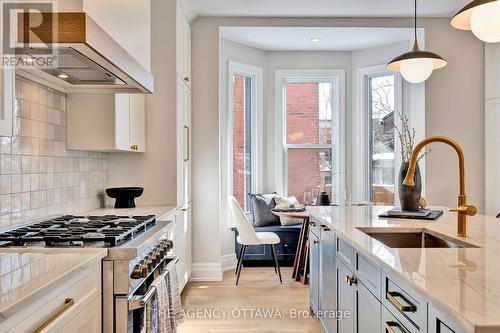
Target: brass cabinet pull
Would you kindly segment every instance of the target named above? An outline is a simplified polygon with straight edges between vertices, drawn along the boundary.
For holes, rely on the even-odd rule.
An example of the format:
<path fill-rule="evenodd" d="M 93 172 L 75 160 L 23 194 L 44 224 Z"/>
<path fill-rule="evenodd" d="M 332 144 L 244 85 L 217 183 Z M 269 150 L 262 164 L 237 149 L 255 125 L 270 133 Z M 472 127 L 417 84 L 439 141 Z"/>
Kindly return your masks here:
<path fill-rule="evenodd" d="M 317 224 L 316 223 L 311 221 L 310 224 L 312 227 L 316 227 Z"/>
<path fill-rule="evenodd" d="M 186 76 L 182 79 L 184 79 L 184 81 L 189 82 L 190 80 L 188 76 Z"/>
<path fill-rule="evenodd" d="M 64 305 L 59 309 L 46 321 L 32 331 L 32 333 L 37 333 L 41 332 L 59 317 L 66 311 L 71 307 L 73 306 L 75 302 L 73 298 L 66 298 L 64 302 Z"/>
<path fill-rule="evenodd" d="M 134 150 L 138 150 L 138 145 L 134 144 L 135 145 L 131 145 L 131 149 Z"/>
<path fill-rule="evenodd" d="M 185 131 L 185 139 L 184 146 L 185 144 L 184 160 L 185 162 L 189 161 L 190 157 L 190 131 L 189 127 L 185 125 L 184 127 Z"/>
<path fill-rule="evenodd" d="M 352 276 L 347 275 L 345 279 L 346 284 L 350 285 L 348 286 L 356 285 L 357 283 L 357 279 L 354 275 Z"/>
<path fill-rule="evenodd" d="M 317 244 L 320 242 L 316 239 L 314 239 L 313 242 L 313 244 Z"/>
<path fill-rule="evenodd" d="M 390 321 L 392 322 L 385 322 L 385 332 L 388 333 L 397 333 L 399 332 L 404 333 L 408 333 L 406 330 L 401 327 L 398 323 L 394 322 Z M 395 329 L 393 328 L 397 328 L 397 332 Z"/>
<path fill-rule="evenodd" d="M 402 295 L 397 292 L 389 292 L 389 290 L 386 294 L 387 299 L 389 300 L 391 304 L 395 306 L 399 311 L 404 312 L 414 312 L 416 311 L 416 307 L 406 300 Z M 396 298 L 396 297 L 400 297 L 405 300 L 408 304 L 406 305 L 400 303 Z"/>
<path fill-rule="evenodd" d="M 321 226 L 323 231 L 330 231 L 330 228 L 324 225 Z"/>

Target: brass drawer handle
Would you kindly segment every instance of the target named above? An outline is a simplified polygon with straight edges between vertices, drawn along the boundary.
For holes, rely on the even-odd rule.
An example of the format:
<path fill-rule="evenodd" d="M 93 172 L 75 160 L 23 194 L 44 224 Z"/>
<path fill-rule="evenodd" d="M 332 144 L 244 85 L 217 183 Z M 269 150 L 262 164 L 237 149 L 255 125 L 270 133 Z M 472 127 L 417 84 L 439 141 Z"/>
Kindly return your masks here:
<path fill-rule="evenodd" d="M 310 224 L 312 227 L 316 227 L 318 225 L 314 222 L 310 222 Z"/>
<path fill-rule="evenodd" d="M 66 298 L 64 302 L 64 305 L 59 309 L 47 320 L 39 326 L 32 331 L 32 333 L 37 333 L 41 332 L 59 317 L 66 311 L 71 307 L 73 306 L 75 302 L 73 298 Z"/>
<path fill-rule="evenodd" d="M 138 145 L 134 144 L 135 145 L 131 145 L 131 149 L 134 150 L 138 150 Z"/>
<path fill-rule="evenodd" d="M 390 322 L 385 322 L 385 332 L 388 333 L 395 333 L 399 332 L 404 333 L 408 333 L 406 330 L 401 327 L 398 323 L 392 321 Z M 394 329 L 395 327 L 397 330 L 397 331 Z"/>
<path fill-rule="evenodd" d="M 400 293 L 396 292 L 391 292 L 387 291 L 386 296 L 390 303 L 396 307 L 399 311 L 404 312 L 414 312 L 416 311 L 416 307 L 406 300 Z M 405 300 L 405 301 L 409 304 L 405 305 L 399 302 L 396 298 L 396 297 L 400 297 Z"/>
<path fill-rule="evenodd" d="M 356 285 L 357 283 L 357 279 L 354 275 L 352 276 L 347 275 L 345 279 L 346 284 L 350 285 L 348 286 Z"/>

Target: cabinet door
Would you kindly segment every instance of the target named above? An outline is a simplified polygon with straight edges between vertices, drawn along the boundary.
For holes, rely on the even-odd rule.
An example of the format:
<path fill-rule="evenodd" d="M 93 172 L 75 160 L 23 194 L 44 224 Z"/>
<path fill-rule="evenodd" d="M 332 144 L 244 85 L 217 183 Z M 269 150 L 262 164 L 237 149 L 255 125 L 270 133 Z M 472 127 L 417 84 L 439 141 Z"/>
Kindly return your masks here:
<path fill-rule="evenodd" d="M 14 109 L 13 110 L 14 101 L 15 85 L 14 70 L 6 68 L 4 69 L 0 68 L 0 136 L 12 136 L 13 117 Z"/>
<path fill-rule="evenodd" d="M 358 280 L 355 289 L 355 310 L 354 314 L 355 322 L 355 333 L 372 333 L 375 327 L 380 327 L 381 323 L 381 304 L 377 298 Z"/>
<path fill-rule="evenodd" d="M 184 200 L 184 204 L 191 202 L 192 192 L 192 179 L 191 175 L 192 161 L 191 157 L 192 155 L 192 127 L 191 96 L 191 90 L 184 88 L 184 154 L 184 181 L 185 185 L 184 194 L 185 195 Z"/>
<path fill-rule="evenodd" d="M 500 134 L 498 131 L 498 126 L 500 123 L 500 97 L 486 102 L 485 127 L 485 175 L 486 179 L 485 184 L 485 200 L 486 204 L 485 211 L 486 215 L 495 216 L 500 213 L 500 206 L 498 198 L 500 195 L 500 178 L 498 175 L 498 171 L 500 168 L 500 153 L 498 148 L 500 145 Z"/>
<path fill-rule="evenodd" d="M 119 150 L 130 150 L 130 95 L 126 94 L 115 94 L 115 148 Z"/>
<path fill-rule="evenodd" d="M 145 152 L 145 95 L 138 94 L 130 95 L 130 146 L 133 151 L 141 152 Z"/>
<path fill-rule="evenodd" d="M 310 231 L 309 234 L 309 256 L 310 266 L 309 279 L 310 301 L 310 305 L 311 309 L 315 314 L 319 309 L 319 268 L 320 261 L 319 254 L 320 256 L 319 238 L 315 234 Z"/>
<path fill-rule="evenodd" d="M 182 7 L 180 5 L 178 1 L 176 4 L 176 71 L 178 76 L 182 78 L 184 71 L 183 65 L 184 57 L 184 49 L 183 45 L 184 41 L 184 26 L 183 22 L 184 22 Z"/>
<path fill-rule="evenodd" d="M 183 49 L 184 47 L 183 56 L 184 72 L 184 76 L 186 83 L 190 88 L 192 82 L 191 77 L 192 79 L 191 72 L 191 29 L 189 23 L 185 17 L 184 18 L 184 26 L 183 33 L 184 31 L 183 40 Z"/>
<path fill-rule="evenodd" d="M 345 318 L 337 321 L 337 333 L 349 333 L 354 332 L 354 316 L 355 318 L 354 309 L 354 287 L 350 285 L 346 282 L 346 277 L 353 275 L 352 271 L 340 260 L 335 260 L 336 300 L 336 309 L 342 311 L 346 314 Z"/>
<path fill-rule="evenodd" d="M 330 333 L 336 332 L 336 319 L 332 317 L 336 310 L 335 267 L 335 256 L 334 235 L 332 231 L 321 230 L 321 231 L 320 262 L 320 288 L 319 292 L 320 296 L 320 308 L 323 314 L 320 318 L 320 322 L 324 331 Z"/>
<path fill-rule="evenodd" d="M 176 216 L 174 235 L 174 248 L 175 254 L 179 259 L 177 266 L 178 277 L 181 291 L 190 278 L 192 257 L 191 242 L 192 244 L 191 235 L 191 208 L 188 204 L 178 212 Z"/>

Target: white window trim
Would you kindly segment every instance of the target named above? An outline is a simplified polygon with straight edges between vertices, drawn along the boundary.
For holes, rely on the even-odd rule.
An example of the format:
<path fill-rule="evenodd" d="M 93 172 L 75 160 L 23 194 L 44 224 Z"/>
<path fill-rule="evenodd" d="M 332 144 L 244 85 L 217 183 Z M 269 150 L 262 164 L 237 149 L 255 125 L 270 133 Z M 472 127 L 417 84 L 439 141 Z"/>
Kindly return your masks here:
<path fill-rule="evenodd" d="M 233 163 L 233 125 L 233 75 L 240 75 L 250 77 L 252 84 L 251 91 L 253 92 L 251 98 L 251 114 L 252 122 L 251 126 L 252 130 L 251 136 L 252 138 L 251 146 L 252 174 L 252 182 L 251 186 L 254 192 L 258 192 L 262 190 L 263 186 L 263 135 L 264 131 L 263 126 L 263 72 L 262 68 L 236 62 L 228 61 L 227 92 L 227 145 L 228 153 L 227 168 L 228 172 L 226 176 L 227 180 L 227 191 L 228 195 L 232 195 L 233 187 L 233 179 L 232 175 Z"/>
<path fill-rule="evenodd" d="M 369 164 L 369 142 L 367 104 L 368 100 L 368 93 L 367 76 L 378 76 L 391 73 L 387 71 L 385 64 L 364 67 L 357 69 L 357 108 L 353 110 L 353 135 L 358 137 L 353 142 L 353 157 L 352 170 L 353 198 L 356 200 L 369 200 L 371 187 L 368 168 Z M 425 83 L 419 84 L 410 84 L 404 81 L 400 74 L 396 74 L 395 79 L 396 109 L 399 110 L 408 117 L 410 126 L 416 129 L 416 143 L 425 137 Z M 395 205 L 399 206 L 399 196 L 397 182 L 401 160 L 401 146 L 399 141 L 396 137 L 395 142 Z M 425 196 L 425 158 L 419 161 L 422 179 L 422 195 Z M 395 122 L 397 126 L 401 126 L 399 117 L 395 115 Z"/>
<path fill-rule="evenodd" d="M 285 118 L 286 116 L 284 107 L 285 103 L 285 82 L 296 79 L 302 82 L 309 79 L 311 80 L 324 79 L 329 81 L 333 79 L 337 82 L 334 86 L 334 95 L 339 98 L 333 98 L 332 111 L 332 130 L 335 135 L 334 138 L 337 144 L 332 146 L 334 147 L 333 156 L 337 159 L 334 164 L 335 168 L 332 171 L 332 181 L 335 176 L 336 191 L 335 196 L 339 204 L 345 189 L 345 169 L 346 151 L 345 128 L 345 70 L 341 69 L 331 69 L 319 70 L 277 70 L 275 76 L 275 84 L 276 108 L 275 119 L 277 126 L 277 137 L 275 149 L 277 159 L 275 176 L 278 193 L 287 193 L 286 178 L 287 180 L 286 163 L 286 148 L 294 148 L 295 145 L 286 144 L 286 133 L 284 130 L 286 122 Z M 330 148 L 330 145 L 310 145 L 311 148 Z M 297 148 L 307 148 L 307 145 L 297 145 Z"/>

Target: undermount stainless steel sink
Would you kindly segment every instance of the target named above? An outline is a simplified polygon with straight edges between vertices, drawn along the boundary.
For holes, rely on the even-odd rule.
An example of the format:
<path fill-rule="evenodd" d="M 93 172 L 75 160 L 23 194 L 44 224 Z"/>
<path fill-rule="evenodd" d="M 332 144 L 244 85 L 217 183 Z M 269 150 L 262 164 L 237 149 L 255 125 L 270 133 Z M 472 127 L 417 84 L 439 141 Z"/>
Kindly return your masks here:
<path fill-rule="evenodd" d="M 362 232 L 391 248 L 477 248 L 478 246 L 458 240 L 446 238 L 430 233 L 424 230 L 419 232 L 409 231 L 391 231 L 386 229 L 373 231 L 373 228 L 357 228 Z"/>

